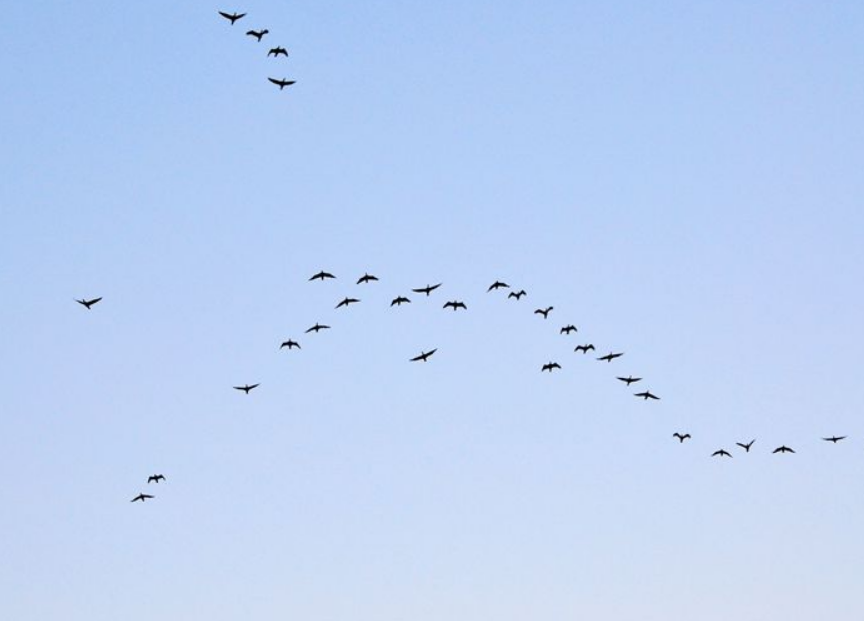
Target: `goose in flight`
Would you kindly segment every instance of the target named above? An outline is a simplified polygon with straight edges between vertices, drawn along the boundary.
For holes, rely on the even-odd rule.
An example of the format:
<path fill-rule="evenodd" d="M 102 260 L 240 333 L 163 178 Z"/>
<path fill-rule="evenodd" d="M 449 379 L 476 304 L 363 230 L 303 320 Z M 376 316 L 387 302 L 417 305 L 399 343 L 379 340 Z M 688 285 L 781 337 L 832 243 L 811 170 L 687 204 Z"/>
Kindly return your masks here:
<path fill-rule="evenodd" d="M 571 324 L 561 328 L 559 333 L 568 335 L 572 333 L 573 332 L 578 332 L 578 331 L 577 327 Z"/>
<path fill-rule="evenodd" d="M 522 296 L 526 295 L 526 291 L 523 289 L 518 292 L 513 292 L 511 291 L 508 295 L 508 300 L 509 298 L 513 298 L 518 301 L 520 300 Z"/>
<path fill-rule="evenodd" d="M 635 396 L 642 398 L 645 400 L 651 399 L 654 400 L 660 400 L 660 398 L 647 390 L 639 393 L 634 393 L 634 397 Z"/>
<path fill-rule="evenodd" d="M 460 301 L 447 301 L 443 306 L 445 309 L 449 307 L 452 308 L 454 312 L 460 308 L 467 310 L 467 307 L 464 302 Z"/>
<path fill-rule="evenodd" d="M 560 364 L 556 362 L 550 362 L 546 364 L 544 364 L 541 368 L 541 372 L 548 371 L 551 373 L 554 369 L 558 369 L 560 370 L 562 368 Z"/>
<path fill-rule="evenodd" d="M 781 445 L 781 446 L 777 448 L 772 451 L 772 454 L 781 453 L 794 453 L 796 452 L 792 449 L 784 445 Z"/>
<path fill-rule="evenodd" d="M 681 443 L 682 443 L 687 439 L 691 438 L 691 435 L 688 433 L 682 434 L 678 432 L 677 432 L 673 434 L 673 437 L 678 439 L 680 444 Z"/>
<path fill-rule="evenodd" d="M 732 455 L 724 449 L 720 449 L 712 453 L 712 457 L 715 456 L 725 456 L 731 458 L 732 458 Z"/>
<path fill-rule="evenodd" d="M 284 87 L 292 85 L 296 83 L 296 80 L 291 80 L 283 79 L 279 80 L 272 78 L 267 79 L 272 83 L 280 87 L 280 91 L 284 89 Z"/>
<path fill-rule="evenodd" d="M 427 297 L 431 294 L 430 293 L 440 287 L 442 283 L 438 283 L 437 285 L 431 286 L 427 284 L 427 286 L 422 288 L 412 289 L 413 292 L 418 293 L 425 293 Z"/>
<path fill-rule="evenodd" d="M 316 322 L 316 324 L 305 331 L 307 334 L 311 332 L 313 332 L 317 333 L 321 330 L 326 329 L 330 329 L 330 326 L 326 325 L 323 325 Z"/>
<path fill-rule="evenodd" d="M 822 438 L 824 441 L 831 442 L 835 444 L 840 441 L 846 438 L 848 436 L 832 436 L 830 437 L 826 437 Z"/>
<path fill-rule="evenodd" d="M 268 52 L 267 57 L 272 56 L 277 57 L 283 54 L 287 59 L 288 55 L 287 50 L 283 47 L 279 47 L 271 48 Z"/>
<path fill-rule="evenodd" d="M 539 309 L 539 308 L 534 311 L 534 314 L 538 314 L 542 315 L 544 319 L 547 319 L 548 317 L 549 312 L 555 307 L 551 306 L 550 306 L 545 309 Z"/>
<path fill-rule="evenodd" d="M 748 453 L 749 453 L 751 448 L 755 441 L 755 438 L 748 443 L 746 443 L 736 442 L 736 445 L 746 450 L 744 451 Z"/>
<path fill-rule="evenodd" d="M 266 29 L 255 31 L 257 30 L 250 30 L 245 33 L 248 36 L 252 36 L 256 38 L 259 43 L 263 37 L 270 32 Z"/>
<path fill-rule="evenodd" d="M 152 482 L 158 483 L 161 481 L 165 480 L 165 476 L 161 474 L 155 474 L 157 475 L 153 475 L 149 476 L 147 482 L 148 484 Z"/>
<path fill-rule="evenodd" d="M 617 377 L 615 378 L 619 380 L 626 383 L 627 387 L 628 386 L 632 383 L 636 382 L 641 381 L 642 378 L 634 378 L 631 376 L 626 377 L 628 378 L 621 377 Z"/>
<path fill-rule="evenodd" d="M 130 502 L 134 502 L 139 501 L 143 502 L 147 499 L 151 499 L 155 497 L 153 496 L 148 494 L 140 493 L 140 494 L 131 500 Z"/>
<path fill-rule="evenodd" d="M 509 285 L 503 282 L 497 280 L 487 289 L 487 293 L 502 288 L 509 288 Z"/>
<path fill-rule="evenodd" d="M 363 284 L 380 280 L 376 276 L 368 274 L 369 273 L 364 273 L 364 277 L 363 275 L 360 279 L 359 278 L 356 284 Z"/>
<path fill-rule="evenodd" d="M 392 300 L 390 305 L 391 307 L 394 305 L 401 306 L 401 304 L 406 303 L 411 303 L 411 300 L 406 297 L 402 296 L 398 296 L 398 297 Z"/>
<path fill-rule="evenodd" d="M 603 361 L 610 362 L 614 359 L 619 357 L 623 355 L 623 352 L 619 353 L 611 353 L 610 351 L 610 353 L 604 356 L 597 358 L 598 361 Z"/>
<path fill-rule="evenodd" d="M 355 298 L 352 298 L 346 297 L 341 301 L 339 302 L 335 308 L 337 309 L 344 306 L 346 307 L 351 304 L 360 302 L 360 300 Z"/>
<path fill-rule="evenodd" d="M 235 12 L 232 14 L 226 13 L 228 12 L 219 11 L 219 14 L 230 21 L 232 26 L 238 20 L 244 17 L 246 13 L 239 14 Z"/>
<path fill-rule="evenodd" d="M 583 345 L 578 345 L 574 350 L 574 352 L 581 352 L 586 355 L 589 350 L 593 351 L 596 349 L 595 348 L 593 344 L 585 344 Z"/>
<path fill-rule="evenodd" d="M 261 384 L 257 383 L 251 385 L 247 384 L 243 386 L 234 386 L 233 388 L 236 390 L 242 391 L 246 394 L 248 395 L 251 390 L 259 386 Z"/>
<path fill-rule="evenodd" d="M 102 297 L 97 297 L 99 298 L 95 298 L 88 300 L 86 299 L 74 300 L 78 303 L 85 306 L 89 311 L 93 305 L 101 301 Z"/>
<path fill-rule="evenodd" d="M 296 348 L 301 349 L 301 347 L 298 342 L 290 339 L 288 340 L 283 342 L 280 346 L 280 350 L 283 348 L 288 347 L 289 349 L 290 350 L 296 347 Z"/>
<path fill-rule="evenodd" d="M 332 274 L 322 270 L 312 276 L 307 280 L 311 281 L 318 280 L 324 281 L 326 279 L 332 279 L 337 278 Z"/>
<path fill-rule="evenodd" d="M 427 352 L 421 352 L 421 354 L 410 359 L 411 362 L 417 361 L 421 361 L 426 362 L 437 350 L 437 348 L 431 350 Z"/>

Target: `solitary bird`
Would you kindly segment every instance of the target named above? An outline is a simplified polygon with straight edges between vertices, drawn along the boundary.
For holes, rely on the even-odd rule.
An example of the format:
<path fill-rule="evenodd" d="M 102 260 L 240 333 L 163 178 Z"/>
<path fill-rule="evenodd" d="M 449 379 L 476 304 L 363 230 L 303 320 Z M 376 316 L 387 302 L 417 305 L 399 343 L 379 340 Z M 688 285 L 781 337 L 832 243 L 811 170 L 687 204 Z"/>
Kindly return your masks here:
<path fill-rule="evenodd" d="M 259 43 L 264 36 L 269 33 L 270 30 L 264 29 L 262 30 L 250 30 L 246 32 L 246 36 L 252 36 L 256 38 Z"/>
<path fill-rule="evenodd" d="M 335 308 L 337 309 L 341 307 L 346 306 L 346 307 L 351 304 L 360 302 L 360 300 L 355 298 L 352 298 L 346 297 L 341 301 L 339 302 Z"/>
<path fill-rule="evenodd" d="M 131 500 L 130 502 L 134 502 L 139 501 L 143 502 L 147 499 L 151 499 L 155 497 L 154 496 L 147 494 L 140 493 L 140 494 Z"/>
<path fill-rule="evenodd" d="M 508 295 L 508 300 L 509 298 L 513 298 L 518 301 L 520 300 L 522 296 L 526 295 L 526 291 L 524 289 L 517 292 L 513 292 L 511 291 Z"/>
<path fill-rule="evenodd" d="M 720 449 L 712 453 L 712 457 L 715 456 L 724 456 L 732 458 L 732 455 L 724 449 Z"/>
<path fill-rule="evenodd" d="M 89 310 L 95 304 L 101 301 L 102 297 L 98 297 L 90 300 L 84 299 L 78 300 L 77 298 L 75 301 L 84 306 Z"/>
<path fill-rule="evenodd" d="M 467 307 L 464 302 L 460 301 L 447 301 L 443 306 L 443 308 L 448 308 L 448 307 L 452 308 L 454 312 L 460 308 L 467 310 Z"/>
<path fill-rule="evenodd" d="M 427 286 L 422 288 L 412 289 L 413 292 L 418 293 L 425 293 L 428 297 L 432 291 L 440 287 L 442 283 L 438 283 L 437 285 L 431 286 L 427 284 Z"/>
<path fill-rule="evenodd" d="M 736 445 L 740 447 L 745 449 L 745 452 L 749 453 L 750 449 L 756 440 L 754 439 L 748 443 L 744 443 L 736 442 Z"/>
<path fill-rule="evenodd" d="M 541 372 L 548 371 L 551 373 L 554 369 L 559 369 L 559 371 L 562 367 L 556 362 L 549 362 L 551 363 L 544 364 L 541 369 Z"/>
<path fill-rule="evenodd" d="M 626 377 L 628 378 L 620 377 L 615 378 L 626 383 L 627 387 L 628 386 L 632 383 L 636 382 L 641 381 L 642 378 L 634 378 L 631 376 Z"/>
<path fill-rule="evenodd" d="M 251 390 L 259 386 L 261 384 L 257 383 L 256 384 L 250 385 L 247 384 L 243 386 L 234 386 L 233 388 L 237 390 L 244 391 L 244 393 L 248 395 Z"/>
<path fill-rule="evenodd" d="M 559 333 L 568 335 L 573 332 L 578 332 L 578 331 L 577 327 L 571 324 L 561 328 Z"/>
<path fill-rule="evenodd" d="M 157 475 L 153 475 L 149 476 L 147 482 L 148 484 L 152 482 L 158 483 L 163 480 L 165 480 L 165 476 L 161 474 L 155 474 Z"/>
<path fill-rule="evenodd" d="M 581 352 L 586 355 L 589 350 L 593 351 L 596 349 L 595 348 L 593 344 L 585 344 L 583 345 L 579 345 L 573 350 L 576 352 Z"/>
<path fill-rule="evenodd" d="M 268 52 L 267 57 L 272 56 L 277 57 L 280 55 L 284 55 L 287 59 L 288 55 L 287 50 L 283 47 L 279 47 L 271 48 Z"/>
<path fill-rule="evenodd" d="M 305 331 L 307 334 L 311 332 L 313 332 L 317 333 L 321 330 L 326 329 L 330 329 L 330 326 L 326 325 L 323 325 L 316 322 L 316 324 Z"/>
<path fill-rule="evenodd" d="M 552 308 L 554 307 L 550 306 L 545 309 L 536 309 L 533 314 L 538 314 L 542 315 L 545 320 L 546 318 L 547 320 L 549 312 L 554 309 Z"/>
<path fill-rule="evenodd" d="M 289 349 L 290 350 L 296 347 L 296 348 L 301 349 L 301 346 L 296 341 L 292 340 L 288 340 L 283 342 L 280 346 L 280 350 L 283 348 L 288 347 Z"/>
<path fill-rule="evenodd" d="M 398 297 L 392 300 L 390 305 L 391 307 L 394 305 L 401 306 L 401 304 L 406 303 L 411 303 L 411 300 L 406 297 L 402 296 L 398 296 Z"/>
<path fill-rule="evenodd" d="M 284 87 L 292 85 L 296 83 L 296 80 L 291 80 L 283 79 L 279 80 L 272 78 L 267 79 L 272 83 L 280 87 L 280 91 L 284 89 Z"/>
<path fill-rule="evenodd" d="M 623 351 L 622 353 L 611 353 L 610 351 L 610 353 L 602 357 L 597 358 L 598 361 L 603 361 L 610 362 L 614 359 L 619 357 L 623 355 Z"/>
<path fill-rule="evenodd" d="M 661 399 L 657 396 L 651 393 L 650 391 L 646 390 L 646 391 L 639 393 L 634 393 L 634 396 L 640 397 L 644 399 L 644 400 L 648 400 L 649 398 L 653 400 L 659 400 Z"/>
<path fill-rule="evenodd" d="M 437 350 L 437 348 L 431 350 L 427 352 L 421 352 L 421 354 L 415 357 L 410 359 L 410 361 L 421 361 L 426 362 L 430 356 L 432 356 Z"/>
<path fill-rule="evenodd" d="M 784 445 L 772 450 L 772 454 L 781 453 L 794 453 L 796 452 L 792 449 Z"/>
<path fill-rule="evenodd" d="M 493 290 L 497 290 L 501 288 L 509 288 L 509 285 L 503 282 L 497 280 L 487 289 L 487 293 L 492 291 Z"/>
<path fill-rule="evenodd" d="M 829 437 L 821 438 L 825 441 L 831 442 L 835 444 L 841 440 L 845 439 L 847 436 L 833 436 Z"/>
<path fill-rule="evenodd" d="M 328 272 L 322 270 L 310 277 L 309 281 L 319 280 L 323 281 L 326 279 L 334 279 L 335 277 L 334 275 Z"/>
<path fill-rule="evenodd" d="M 682 434 L 678 432 L 677 432 L 673 434 L 673 437 L 678 439 L 680 444 L 681 443 L 682 443 L 687 439 L 691 438 L 691 435 L 688 433 Z"/>
<path fill-rule="evenodd" d="M 239 14 L 235 12 L 231 14 L 221 11 L 219 11 L 219 14 L 226 19 L 230 20 L 232 26 L 238 20 L 245 16 L 246 13 Z"/>
<path fill-rule="evenodd" d="M 377 281 L 380 279 L 375 276 L 367 273 L 364 273 L 364 277 L 363 275 L 360 279 L 359 278 L 356 284 L 363 284 L 368 283 L 372 281 Z"/>

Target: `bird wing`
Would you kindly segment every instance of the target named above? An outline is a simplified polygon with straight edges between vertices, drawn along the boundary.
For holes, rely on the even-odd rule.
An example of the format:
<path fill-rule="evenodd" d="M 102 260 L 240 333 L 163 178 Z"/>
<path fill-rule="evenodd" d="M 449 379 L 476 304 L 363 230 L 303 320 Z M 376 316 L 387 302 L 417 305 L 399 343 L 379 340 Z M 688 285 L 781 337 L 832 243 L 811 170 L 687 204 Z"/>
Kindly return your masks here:
<path fill-rule="evenodd" d="M 234 16 L 225 12 L 221 11 L 219 11 L 219 14 L 225 18 L 230 20 L 234 18 Z"/>

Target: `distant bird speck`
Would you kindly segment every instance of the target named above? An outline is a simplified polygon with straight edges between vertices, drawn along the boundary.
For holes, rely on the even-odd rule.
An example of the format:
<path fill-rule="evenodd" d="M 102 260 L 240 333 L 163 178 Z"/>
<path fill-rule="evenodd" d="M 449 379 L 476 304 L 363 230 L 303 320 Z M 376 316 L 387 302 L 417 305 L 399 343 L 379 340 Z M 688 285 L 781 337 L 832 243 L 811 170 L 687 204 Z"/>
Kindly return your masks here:
<path fill-rule="evenodd" d="M 244 17 L 246 13 L 239 14 L 235 12 L 231 14 L 227 13 L 228 12 L 219 11 L 219 14 L 230 21 L 232 26 L 238 20 Z"/>
<path fill-rule="evenodd" d="M 248 384 L 241 386 L 236 386 L 232 387 L 236 390 L 241 391 L 248 395 L 250 391 L 259 386 L 261 384 L 258 383 L 250 385 Z"/>
<path fill-rule="evenodd" d="M 539 308 L 534 311 L 534 314 L 538 314 L 542 315 L 544 319 L 547 319 L 548 317 L 549 312 L 555 307 L 551 306 L 550 306 L 544 309 L 539 309 Z"/>
<path fill-rule="evenodd" d="M 269 33 L 270 30 L 264 29 L 262 30 L 250 30 L 246 32 L 246 36 L 252 36 L 256 38 L 259 43 L 265 35 Z"/>
<path fill-rule="evenodd" d="M 88 300 L 86 299 L 74 300 L 78 303 L 84 306 L 89 310 L 90 310 L 92 306 L 102 300 L 102 296 L 97 298 L 95 298 Z"/>
<path fill-rule="evenodd" d="M 140 493 L 139 495 L 133 498 L 130 502 L 134 502 L 139 501 L 143 502 L 147 499 L 151 499 L 155 497 L 154 496 L 147 494 Z"/>
<path fill-rule="evenodd" d="M 515 299 L 518 301 L 520 300 L 522 296 L 526 295 L 526 291 L 524 289 L 517 292 L 513 292 L 511 291 L 508 295 L 508 299 L 511 298 Z"/>
<path fill-rule="evenodd" d="M 268 80 L 272 83 L 279 86 L 281 91 L 287 86 L 295 84 L 296 80 L 279 79 L 269 78 L 268 76 Z"/>
<path fill-rule="evenodd" d="M 417 361 L 421 361 L 426 362 L 437 350 L 437 348 L 431 350 L 427 352 L 421 352 L 421 354 L 410 359 L 411 362 Z"/>

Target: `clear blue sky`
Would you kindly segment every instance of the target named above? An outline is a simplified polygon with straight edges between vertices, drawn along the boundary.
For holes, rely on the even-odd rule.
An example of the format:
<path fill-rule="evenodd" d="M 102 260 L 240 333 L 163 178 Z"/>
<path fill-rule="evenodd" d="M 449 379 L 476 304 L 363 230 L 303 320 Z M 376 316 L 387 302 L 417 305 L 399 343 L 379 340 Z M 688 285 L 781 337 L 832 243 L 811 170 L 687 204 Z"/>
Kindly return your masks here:
<path fill-rule="evenodd" d="M 0 309 L 0 467 L 0 617 L 17 620 L 304 619 L 327 621 L 726 620 L 862 619 L 864 434 L 860 376 L 864 227 L 864 5 L 859 2 L 330 1 L 217 5 L 200 2 L 44 2 L 4 6 L 0 63 L 0 280 L 7 299 Z M 397 310 L 388 302 L 411 288 L 443 281 L 441 291 Z M 608 366 L 572 352 L 579 341 L 627 354 Z M 639 402 L 613 376 L 632 373 L 663 400 Z M 485 290 L 498 277 L 529 292 L 518 304 Z M 218 9 L 249 12 L 234 28 L 216 14 Z M 242 34 L 253 26 L 272 31 L 260 44 Z M 440 310 L 447 299 L 464 299 L 467 313 Z M 337 274 L 335 282 L 306 282 L 320 268 Z M 409 364 L 406 359 L 436 346 L 429 364 Z M 267 48 L 287 46 L 290 59 L 266 59 Z M 352 283 L 367 270 L 382 279 L 363 288 Z M 350 309 L 332 309 L 345 294 L 363 298 Z M 289 336 L 301 341 L 303 351 L 277 351 Z M 72 299 L 104 296 L 89 313 Z M 329 332 L 302 334 L 316 320 L 333 325 Z M 784 442 L 799 453 L 777 457 L 769 451 Z M 268 76 L 298 80 L 281 93 Z M 819 439 L 832 433 L 850 437 L 835 447 Z M 142 490 L 157 496 L 145 504 L 127 502 Z M 733 460 L 708 457 L 721 446 L 734 451 Z M 687 430 L 694 438 L 680 447 L 670 435 Z M 551 359 L 564 367 L 552 375 L 538 372 Z M 261 382 L 248 397 L 230 387 Z M 168 481 L 147 487 L 146 477 L 159 471 Z M 565 323 L 577 324 L 579 335 L 559 336 Z M 757 438 L 749 456 L 733 444 Z M 530 311 L 555 306 L 547 322 Z"/>

